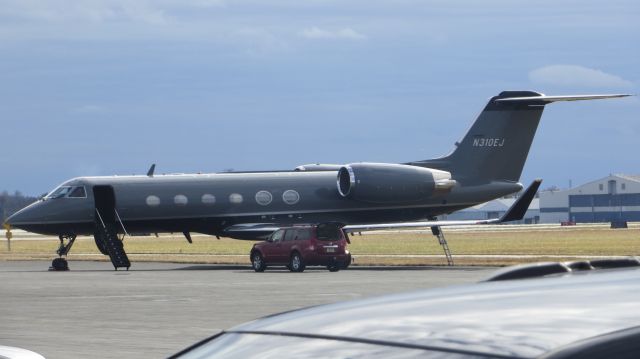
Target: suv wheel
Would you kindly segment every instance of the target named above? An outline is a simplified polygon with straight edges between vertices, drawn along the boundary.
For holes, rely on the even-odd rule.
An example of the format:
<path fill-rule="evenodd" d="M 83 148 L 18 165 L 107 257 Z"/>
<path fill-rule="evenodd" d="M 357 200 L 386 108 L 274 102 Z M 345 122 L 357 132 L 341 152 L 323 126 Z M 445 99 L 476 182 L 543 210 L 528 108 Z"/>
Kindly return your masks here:
<path fill-rule="evenodd" d="M 266 269 L 266 265 L 262 256 L 259 252 L 256 251 L 252 253 L 251 258 L 252 266 L 256 273 L 257 272 L 262 272 Z"/>
<path fill-rule="evenodd" d="M 290 271 L 293 272 L 303 272 L 305 268 L 304 260 L 303 259 L 301 255 L 297 252 L 293 252 L 290 258 L 289 267 Z"/>

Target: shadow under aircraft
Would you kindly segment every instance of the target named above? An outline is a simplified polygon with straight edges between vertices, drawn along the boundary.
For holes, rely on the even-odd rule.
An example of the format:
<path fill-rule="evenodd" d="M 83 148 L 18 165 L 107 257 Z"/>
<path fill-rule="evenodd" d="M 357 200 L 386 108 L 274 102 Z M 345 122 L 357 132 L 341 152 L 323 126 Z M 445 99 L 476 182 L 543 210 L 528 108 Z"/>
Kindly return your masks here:
<path fill-rule="evenodd" d="M 519 180 L 545 105 L 559 101 L 590 100 L 629 96 L 624 94 L 604 95 L 551 96 L 530 91 L 504 91 L 490 100 L 468 131 L 449 154 L 440 158 L 401 163 L 310 164 L 300 166 L 290 171 L 244 172 L 197 174 L 154 175 L 154 165 L 146 175 L 82 177 L 66 181 L 41 199 L 9 217 L 4 227 L 14 227 L 37 233 L 58 235 L 60 239 L 59 256 L 53 263 L 53 269 L 67 269 L 66 257 L 77 235 L 93 235 L 99 251 L 109 256 L 115 268 L 131 266 L 123 247 L 122 239 L 126 234 L 145 233 L 181 232 L 190 243 L 192 232 L 242 239 L 259 239 L 267 237 L 281 226 L 296 224 L 331 224 L 348 233 L 381 229 L 416 227 L 430 228 L 447 248 L 440 226 L 499 223 L 521 219 L 540 185 L 540 180 L 534 181 L 508 211 L 500 218 L 486 220 L 438 221 L 437 217 L 523 190 Z"/>

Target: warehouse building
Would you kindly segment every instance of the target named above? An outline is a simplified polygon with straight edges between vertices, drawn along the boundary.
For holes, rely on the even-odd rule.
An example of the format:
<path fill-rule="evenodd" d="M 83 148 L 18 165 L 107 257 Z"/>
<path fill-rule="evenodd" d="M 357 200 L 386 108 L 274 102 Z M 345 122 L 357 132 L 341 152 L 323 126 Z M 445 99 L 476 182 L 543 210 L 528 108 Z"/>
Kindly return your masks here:
<path fill-rule="evenodd" d="M 543 191 L 539 193 L 540 203 L 540 222 L 545 223 L 574 222 L 583 223 L 640 221 L 640 175 L 613 174 L 606 177 L 574 188 L 563 190 Z"/>
<path fill-rule="evenodd" d="M 498 218 L 505 214 L 506 212 L 516 200 L 515 196 L 508 198 L 501 198 L 484 203 L 468 208 L 461 210 L 445 216 L 441 216 L 440 219 L 455 220 L 481 220 Z M 534 198 L 522 220 L 509 222 L 511 224 L 536 224 L 540 222 L 539 198 Z"/>

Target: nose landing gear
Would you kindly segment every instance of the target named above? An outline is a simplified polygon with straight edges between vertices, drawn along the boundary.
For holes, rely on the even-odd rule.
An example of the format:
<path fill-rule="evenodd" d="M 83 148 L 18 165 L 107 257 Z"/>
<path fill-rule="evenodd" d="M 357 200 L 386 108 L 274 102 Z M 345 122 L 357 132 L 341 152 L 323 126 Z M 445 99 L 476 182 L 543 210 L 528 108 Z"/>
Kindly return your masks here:
<path fill-rule="evenodd" d="M 66 257 L 76 239 L 76 235 L 71 234 L 69 235 L 59 235 L 60 244 L 58 250 L 56 251 L 59 256 L 52 261 L 51 267 L 48 267 L 50 271 L 69 271 L 68 263 Z M 65 240 L 66 238 L 68 241 L 65 245 Z"/>

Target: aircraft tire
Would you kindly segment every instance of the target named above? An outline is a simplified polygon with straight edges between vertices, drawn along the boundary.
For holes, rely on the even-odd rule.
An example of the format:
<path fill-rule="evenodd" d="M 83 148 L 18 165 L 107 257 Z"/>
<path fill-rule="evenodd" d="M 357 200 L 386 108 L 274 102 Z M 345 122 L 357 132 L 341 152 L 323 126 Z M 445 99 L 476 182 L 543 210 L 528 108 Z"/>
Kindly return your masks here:
<path fill-rule="evenodd" d="M 303 257 L 301 256 L 299 252 L 296 251 L 291 254 L 289 265 L 289 268 L 291 272 L 303 272 L 305 269 L 305 265 Z"/>
<path fill-rule="evenodd" d="M 65 258 L 55 258 L 52 262 L 51 268 L 55 271 L 67 271 L 69 270 L 68 263 Z"/>
<path fill-rule="evenodd" d="M 266 265 L 262 256 L 259 251 L 252 252 L 251 259 L 252 266 L 255 272 L 262 272 L 266 269 Z"/>

